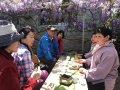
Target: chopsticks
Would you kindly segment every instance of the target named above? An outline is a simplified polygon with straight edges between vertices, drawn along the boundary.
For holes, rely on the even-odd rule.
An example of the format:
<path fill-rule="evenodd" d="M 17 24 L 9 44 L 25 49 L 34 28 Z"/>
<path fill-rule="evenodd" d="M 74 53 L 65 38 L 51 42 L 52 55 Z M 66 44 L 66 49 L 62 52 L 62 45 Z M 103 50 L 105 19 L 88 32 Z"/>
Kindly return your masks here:
<path fill-rule="evenodd" d="M 79 71 L 80 67 L 79 66 L 78 70 L 77 70 L 73 73 L 69 76 L 71 77 Z"/>

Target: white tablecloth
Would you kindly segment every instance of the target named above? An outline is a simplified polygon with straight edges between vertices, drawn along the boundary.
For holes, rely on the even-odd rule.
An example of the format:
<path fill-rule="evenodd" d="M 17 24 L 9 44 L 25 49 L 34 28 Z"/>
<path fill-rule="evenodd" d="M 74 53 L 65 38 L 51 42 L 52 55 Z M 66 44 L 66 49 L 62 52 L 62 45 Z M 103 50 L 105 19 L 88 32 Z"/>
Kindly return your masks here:
<path fill-rule="evenodd" d="M 44 83 L 41 89 L 39 90 L 88 90 L 88 89 L 85 77 L 84 75 L 79 73 L 79 70 L 71 70 L 69 69 L 73 63 L 73 59 L 72 61 L 73 57 L 71 60 L 70 56 L 66 56 L 65 58 L 65 56 L 61 56 L 59 60 L 58 60 L 50 74 Z M 73 82 L 70 86 L 60 85 L 59 80 L 60 73 L 61 74 L 65 74 L 72 75 L 73 81 Z M 73 75 L 71 74 L 76 73 Z"/>

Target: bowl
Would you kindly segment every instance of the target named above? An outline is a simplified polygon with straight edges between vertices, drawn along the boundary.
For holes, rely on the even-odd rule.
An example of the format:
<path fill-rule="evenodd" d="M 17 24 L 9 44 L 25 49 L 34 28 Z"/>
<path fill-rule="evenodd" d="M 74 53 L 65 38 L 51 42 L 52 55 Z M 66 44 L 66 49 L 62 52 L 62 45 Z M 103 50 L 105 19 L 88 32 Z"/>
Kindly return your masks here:
<path fill-rule="evenodd" d="M 70 75 L 62 74 L 64 75 L 60 75 L 60 84 L 64 85 L 69 86 L 73 83 L 72 77 Z"/>

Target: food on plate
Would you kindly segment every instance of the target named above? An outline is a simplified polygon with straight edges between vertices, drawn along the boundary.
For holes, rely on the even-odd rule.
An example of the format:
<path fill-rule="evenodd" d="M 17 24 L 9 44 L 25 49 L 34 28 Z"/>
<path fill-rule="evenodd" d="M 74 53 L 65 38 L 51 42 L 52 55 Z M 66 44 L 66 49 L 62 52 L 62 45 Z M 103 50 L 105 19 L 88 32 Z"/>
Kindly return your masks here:
<path fill-rule="evenodd" d="M 72 64 L 69 68 L 71 70 L 78 70 L 82 65 L 78 63 L 75 62 L 73 63 Z"/>
<path fill-rule="evenodd" d="M 73 81 L 71 76 L 70 75 L 62 74 L 64 75 L 60 75 L 60 84 L 68 86 L 71 85 Z"/>
<path fill-rule="evenodd" d="M 78 70 L 79 68 L 79 66 L 75 65 L 68 68 L 71 70 Z"/>

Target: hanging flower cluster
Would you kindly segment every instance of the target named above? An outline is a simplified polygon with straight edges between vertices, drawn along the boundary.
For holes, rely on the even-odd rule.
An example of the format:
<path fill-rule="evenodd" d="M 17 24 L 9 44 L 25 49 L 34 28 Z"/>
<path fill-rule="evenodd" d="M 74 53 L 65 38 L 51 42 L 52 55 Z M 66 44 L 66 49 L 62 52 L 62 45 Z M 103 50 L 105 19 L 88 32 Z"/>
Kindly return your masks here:
<path fill-rule="evenodd" d="M 70 24 L 68 25 L 73 25 L 72 27 L 82 28 L 82 23 L 78 16 L 79 12 L 83 13 L 83 14 L 87 12 L 87 10 L 91 10 L 91 11 L 93 14 L 95 20 L 97 17 L 96 13 L 99 14 L 95 11 L 100 8 L 102 11 L 100 17 L 101 15 L 101 20 L 104 19 L 112 13 L 110 12 L 116 12 L 119 7 L 120 9 L 120 4 L 119 0 L 111 0 L 112 1 L 114 1 L 112 6 L 110 1 L 110 0 L 4 0 L 0 2 L 0 13 L 5 13 L 12 16 L 13 15 L 18 15 L 23 14 L 30 11 L 39 12 L 38 14 L 40 15 L 41 20 L 40 20 L 42 24 L 52 21 L 53 23 L 56 22 L 66 22 Z M 87 25 L 91 25 L 91 23 Z M 99 16 L 98 17 L 99 19 Z"/>
<path fill-rule="evenodd" d="M 81 7 L 86 8 L 95 8 L 102 7 L 106 8 L 105 7 L 104 3 L 108 1 L 109 0 L 66 0 L 70 2 L 68 2 L 64 3 L 66 2 L 63 0 L 4 0 L 0 2 L 0 10 L 1 12 L 12 13 L 16 14 L 24 12 L 31 10 L 35 10 L 38 9 L 40 10 L 44 8 L 49 9 L 47 8 L 52 9 L 57 9 L 55 8 L 60 9 L 57 7 L 61 7 L 68 6 L 67 9 L 68 11 L 72 11 L 70 10 L 73 9 L 73 5 L 77 5 L 79 9 L 80 8 L 83 8 Z M 119 0 L 115 0 L 115 7 L 119 7 L 120 5 L 120 4 Z"/>
<path fill-rule="evenodd" d="M 31 10 L 39 9 L 48 8 L 52 8 L 50 9 L 55 8 L 56 8 L 58 5 L 59 7 L 62 2 L 62 0 L 52 0 L 50 1 L 46 0 L 48 1 L 44 0 L 39 1 L 29 0 L 9 0 L 11 1 L 7 0 L 4 0 L 0 2 L 0 11 L 2 12 L 9 13 L 13 14 L 12 13 L 16 14 L 24 12 Z"/>

